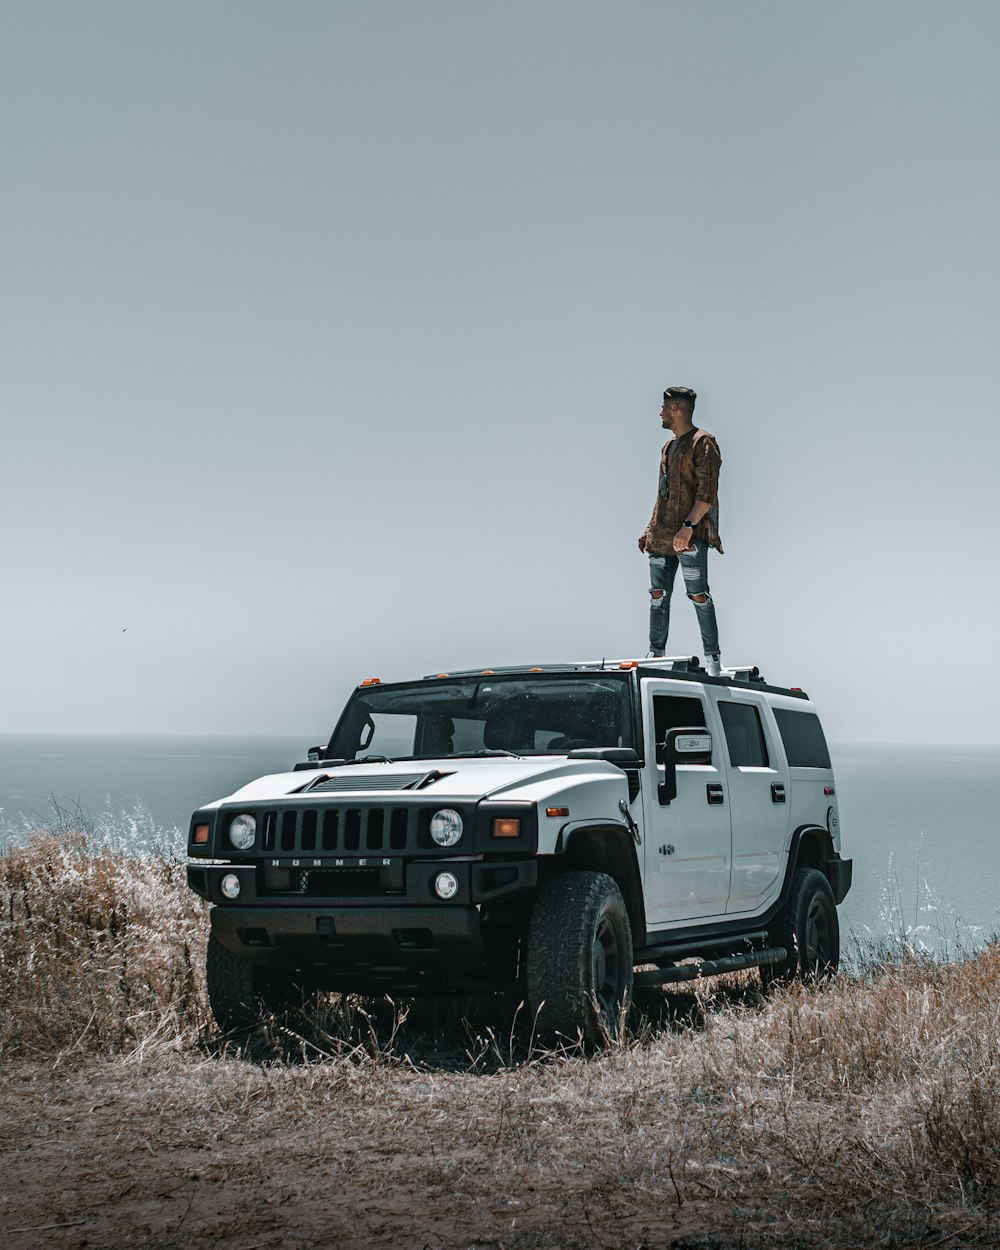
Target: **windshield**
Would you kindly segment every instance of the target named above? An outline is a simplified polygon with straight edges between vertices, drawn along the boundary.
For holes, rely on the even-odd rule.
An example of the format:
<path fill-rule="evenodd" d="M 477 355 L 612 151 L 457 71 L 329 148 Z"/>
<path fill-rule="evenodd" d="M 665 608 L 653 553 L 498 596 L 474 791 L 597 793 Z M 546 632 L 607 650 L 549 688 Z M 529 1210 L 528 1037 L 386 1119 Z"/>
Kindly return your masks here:
<path fill-rule="evenodd" d="M 349 760 L 375 754 L 393 759 L 438 758 L 470 753 L 531 755 L 566 752 L 581 747 L 633 746 L 630 691 L 627 677 L 585 674 L 575 678 L 561 674 L 548 677 L 480 677 L 368 688 L 357 692 L 348 704 L 328 747 L 328 757 Z"/>

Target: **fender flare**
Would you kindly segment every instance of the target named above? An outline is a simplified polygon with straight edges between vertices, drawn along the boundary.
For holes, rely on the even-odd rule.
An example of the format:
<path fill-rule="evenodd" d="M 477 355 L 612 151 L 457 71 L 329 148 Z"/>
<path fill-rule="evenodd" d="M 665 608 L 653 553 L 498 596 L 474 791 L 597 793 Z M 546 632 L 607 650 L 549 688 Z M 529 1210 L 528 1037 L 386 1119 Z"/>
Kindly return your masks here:
<path fill-rule="evenodd" d="M 825 827 L 810 823 L 801 826 L 794 831 L 789 846 L 787 871 L 781 894 L 781 905 L 783 905 L 788 895 L 795 870 L 800 867 L 811 867 L 820 871 L 827 877 L 834 895 L 835 902 L 839 905 L 851 887 L 853 860 L 843 860 L 834 848 L 832 836 Z"/>
<path fill-rule="evenodd" d="M 627 907 L 634 945 L 638 946 L 644 942 L 646 930 L 645 909 L 641 875 L 632 831 L 621 822 L 611 820 L 574 822 L 560 829 L 554 853 L 564 861 L 559 868 L 578 868 L 605 872 L 613 878 L 621 891 Z"/>

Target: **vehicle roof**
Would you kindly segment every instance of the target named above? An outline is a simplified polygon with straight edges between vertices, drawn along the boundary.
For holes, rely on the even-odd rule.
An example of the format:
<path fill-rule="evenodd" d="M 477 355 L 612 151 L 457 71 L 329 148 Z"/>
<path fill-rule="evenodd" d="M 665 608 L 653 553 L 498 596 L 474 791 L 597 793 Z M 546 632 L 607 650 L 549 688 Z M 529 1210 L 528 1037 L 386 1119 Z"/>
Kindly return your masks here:
<path fill-rule="evenodd" d="M 634 672 L 637 677 L 664 677 L 713 685 L 754 690 L 808 700 L 808 696 L 801 688 L 773 686 L 767 683 L 755 665 L 730 668 L 718 677 L 709 676 L 696 657 L 648 657 L 643 659 L 616 659 L 604 658 L 600 660 L 514 665 L 465 669 L 426 675 L 421 680 L 429 681 L 444 678 L 465 678 L 483 676 L 507 676 L 545 674 L 581 674 Z"/>

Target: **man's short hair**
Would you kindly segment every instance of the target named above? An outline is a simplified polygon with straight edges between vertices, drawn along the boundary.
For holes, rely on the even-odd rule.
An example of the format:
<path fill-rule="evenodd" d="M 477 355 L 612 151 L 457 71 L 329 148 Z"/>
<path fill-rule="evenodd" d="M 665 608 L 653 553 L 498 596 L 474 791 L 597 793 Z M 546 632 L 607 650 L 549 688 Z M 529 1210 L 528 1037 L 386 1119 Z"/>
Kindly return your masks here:
<path fill-rule="evenodd" d="M 690 412 L 694 411 L 697 395 L 695 391 L 690 388 L 681 386 L 670 386 L 663 393 L 664 406 L 670 403 L 677 403 L 686 408 Z"/>

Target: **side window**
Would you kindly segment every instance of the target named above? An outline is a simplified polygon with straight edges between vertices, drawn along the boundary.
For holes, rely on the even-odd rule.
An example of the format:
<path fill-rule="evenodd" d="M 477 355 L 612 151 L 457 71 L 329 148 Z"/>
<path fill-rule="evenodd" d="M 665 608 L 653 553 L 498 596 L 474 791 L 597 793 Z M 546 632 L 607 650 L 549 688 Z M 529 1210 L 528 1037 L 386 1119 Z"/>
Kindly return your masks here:
<path fill-rule="evenodd" d="M 702 728 L 706 726 L 704 707 L 701 700 L 696 697 L 665 695 L 654 695 L 653 700 L 654 728 L 657 763 L 662 762 L 660 749 L 668 731 L 675 728 L 697 727 Z"/>
<path fill-rule="evenodd" d="M 720 701 L 718 705 L 729 752 L 730 764 L 735 767 L 744 766 L 766 767 L 769 763 L 767 750 L 758 709 L 752 704 Z"/>
<path fill-rule="evenodd" d="M 830 769 L 831 762 L 826 740 L 818 717 L 814 713 L 785 709 L 774 709 L 776 719 L 790 767 L 809 767 Z"/>

